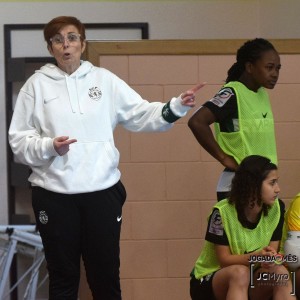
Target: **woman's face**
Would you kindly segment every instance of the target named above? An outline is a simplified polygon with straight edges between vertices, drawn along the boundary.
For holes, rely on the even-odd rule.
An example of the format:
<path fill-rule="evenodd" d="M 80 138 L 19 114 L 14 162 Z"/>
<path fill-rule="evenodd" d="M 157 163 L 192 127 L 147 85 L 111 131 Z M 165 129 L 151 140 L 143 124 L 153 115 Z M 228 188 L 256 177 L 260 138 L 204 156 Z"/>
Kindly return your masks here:
<path fill-rule="evenodd" d="M 279 73 L 281 66 L 280 62 L 280 58 L 277 52 L 273 50 L 270 50 L 263 53 L 260 59 L 253 63 L 249 63 L 248 68 L 248 72 L 250 72 L 252 80 L 251 80 L 255 90 L 261 87 L 264 87 L 268 89 L 273 89 L 275 86 L 279 77 Z"/>
<path fill-rule="evenodd" d="M 277 197 L 280 191 L 279 185 L 278 182 L 279 177 L 278 176 L 278 171 L 276 170 L 271 170 L 266 178 L 262 183 L 262 188 L 261 192 L 262 202 L 266 204 L 267 205 L 272 205 Z"/>
<path fill-rule="evenodd" d="M 77 28 L 73 25 L 67 25 L 60 30 L 52 39 L 51 44 L 51 48 L 49 45 L 48 49 L 50 53 L 55 59 L 57 63 L 58 67 L 67 73 L 70 74 L 77 70 L 80 65 L 80 59 L 82 54 L 85 49 L 86 43 L 80 39 L 80 35 Z"/>

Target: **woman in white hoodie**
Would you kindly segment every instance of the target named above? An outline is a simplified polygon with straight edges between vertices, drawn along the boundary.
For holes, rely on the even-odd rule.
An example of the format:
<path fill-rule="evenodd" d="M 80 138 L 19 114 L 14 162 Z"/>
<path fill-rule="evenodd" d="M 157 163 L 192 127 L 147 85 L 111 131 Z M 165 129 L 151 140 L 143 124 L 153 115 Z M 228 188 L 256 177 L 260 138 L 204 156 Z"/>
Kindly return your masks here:
<path fill-rule="evenodd" d="M 62 300 L 77 300 L 80 271 L 80 256 L 84 261 L 88 280 L 94 299 L 113 300 L 121 299 L 119 272 L 119 244 L 121 224 L 122 208 L 126 198 L 126 191 L 120 180 L 119 161 L 119 153 L 114 144 L 113 132 L 116 125 L 120 124 L 130 131 L 164 131 L 171 128 L 173 122 L 185 115 L 188 110 L 195 105 L 195 92 L 204 85 L 198 85 L 166 103 L 146 101 L 117 76 L 105 69 L 94 66 L 89 62 L 80 60 L 86 45 L 84 25 L 75 17 L 63 16 L 52 19 L 44 28 L 44 35 L 49 52 L 56 59 L 56 64 L 47 64 L 30 77 L 20 90 L 9 130 L 9 140 L 12 150 L 19 161 L 29 166 L 32 171 L 29 180 L 32 186 L 32 203 L 38 228 L 43 242 L 49 275 L 49 299 Z"/>

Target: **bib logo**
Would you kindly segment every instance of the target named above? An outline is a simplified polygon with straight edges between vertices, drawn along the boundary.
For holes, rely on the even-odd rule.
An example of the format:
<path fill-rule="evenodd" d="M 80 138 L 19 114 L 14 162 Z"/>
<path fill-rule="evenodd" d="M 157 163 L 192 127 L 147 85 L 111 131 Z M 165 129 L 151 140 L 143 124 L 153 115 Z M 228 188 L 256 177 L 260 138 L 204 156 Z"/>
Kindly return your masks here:
<path fill-rule="evenodd" d="M 91 89 L 90 87 L 88 94 L 89 96 L 92 100 L 99 101 L 102 95 L 102 94 L 101 90 L 97 87 L 92 87 Z"/>
<path fill-rule="evenodd" d="M 45 211 L 40 211 L 39 214 L 39 219 L 40 223 L 45 224 L 49 223 L 48 222 L 48 216 Z"/>

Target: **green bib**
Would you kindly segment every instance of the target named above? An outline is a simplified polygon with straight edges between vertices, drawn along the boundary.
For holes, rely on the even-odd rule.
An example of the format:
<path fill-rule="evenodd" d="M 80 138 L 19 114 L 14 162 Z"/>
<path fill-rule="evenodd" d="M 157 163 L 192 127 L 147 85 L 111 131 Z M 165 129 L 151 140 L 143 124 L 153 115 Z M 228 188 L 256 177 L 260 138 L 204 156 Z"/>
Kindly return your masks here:
<path fill-rule="evenodd" d="M 277 157 L 273 115 L 268 95 L 265 89 L 262 86 L 256 93 L 250 90 L 240 82 L 231 82 L 223 86 L 233 88 L 236 94 L 237 100 L 238 111 L 239 131 L 235 132 L 221 132 L 220 129 L 219 123 L 214 123 L 217 142 L 225 153 L 234 157 L 237 162 L 239 163 L 247 156 L 256 154 L 267 157 L 275 164 L 277 164 Z"/>
<path fill-rule="evenodd" d="M 232 254 L 243 254 L 252 252 L 261 249 L 269 244 L 272 236 L 280 220 L 280 207 L 278 198 L 268 212 L 267 216 L 262 214 L 259 222 L 255 229 L 249 229 L 242 226 L 238 219 L 237 212 L 234 205 L 228 203 L 228 199 L 224 199 L 216 204 L 214 207 L 219 209 L 223 226 L 229 242 L 229 246 Z M 199 279 L 220 269 L 221 268 L 218 262 L 215 251 L 215 247 L 213 243 L 206 241 L 205 240 L 203 248 L 193 270 L 195 278 Z"/>

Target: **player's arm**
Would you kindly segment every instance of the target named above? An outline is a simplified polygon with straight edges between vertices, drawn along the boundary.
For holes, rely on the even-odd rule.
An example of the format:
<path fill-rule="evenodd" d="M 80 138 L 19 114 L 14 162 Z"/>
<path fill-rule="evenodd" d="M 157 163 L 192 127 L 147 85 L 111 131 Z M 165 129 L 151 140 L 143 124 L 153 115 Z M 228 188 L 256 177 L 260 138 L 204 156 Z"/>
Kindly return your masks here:
<path fill-rule="evenodd" d="M 214 123 L 216 119 L 215 115 L 211 112 L 212 111 L 203 105 L 188 121 L 188 125 L 197 140 L 202 147 L 212 156 L 224 166 L 230 169 L 234 170 L 237 168 L 237 164 L 233 157 L 226 154 L 221 148 L 215 139 L 212 131 L 210 125 Z"/>

